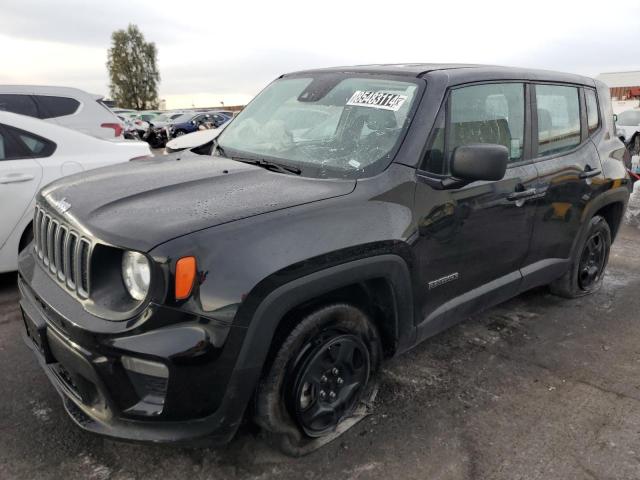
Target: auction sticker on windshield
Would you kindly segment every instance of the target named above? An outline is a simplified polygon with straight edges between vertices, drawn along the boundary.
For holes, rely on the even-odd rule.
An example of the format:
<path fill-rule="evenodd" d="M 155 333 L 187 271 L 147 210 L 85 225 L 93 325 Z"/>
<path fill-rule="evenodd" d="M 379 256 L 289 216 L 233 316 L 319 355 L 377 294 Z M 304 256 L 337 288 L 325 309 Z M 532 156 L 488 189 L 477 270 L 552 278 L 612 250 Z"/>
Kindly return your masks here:
<path fill-rule="evenodd" d="M 369 107 L 395 111 L 399 110 L 408 97 L 403 95 L 380 91 L 364 91 L 356 90 L 347 103 L 347 105 Z"/>

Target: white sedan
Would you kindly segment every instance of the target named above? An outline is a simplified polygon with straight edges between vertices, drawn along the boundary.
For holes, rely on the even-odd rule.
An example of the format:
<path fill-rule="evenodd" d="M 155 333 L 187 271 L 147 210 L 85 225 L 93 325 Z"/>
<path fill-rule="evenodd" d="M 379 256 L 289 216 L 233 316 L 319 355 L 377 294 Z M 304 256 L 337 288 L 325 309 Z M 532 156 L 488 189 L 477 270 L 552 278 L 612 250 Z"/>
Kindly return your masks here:
<path fill-rule="evenodd" d="M 32 239 L 31 223 L 33 214 L 36 194 L 43 186 L 63 176 L 99 167 L 127 161 L 151 155 L 148 144 L 144 142 L 122 140 L 118 141 L 103 140 L 31 117 L 0 111 L 0 273 L 17 270 L 17 255 Z"/>

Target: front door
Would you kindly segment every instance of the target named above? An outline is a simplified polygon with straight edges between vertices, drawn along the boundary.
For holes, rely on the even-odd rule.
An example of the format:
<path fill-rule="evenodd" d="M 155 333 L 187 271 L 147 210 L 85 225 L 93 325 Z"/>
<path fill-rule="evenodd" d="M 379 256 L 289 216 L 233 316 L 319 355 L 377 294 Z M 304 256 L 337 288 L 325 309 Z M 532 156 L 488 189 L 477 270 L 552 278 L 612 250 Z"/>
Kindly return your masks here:
<path fill-rule="evenodd" d="M 419 226 L 419 236 L 415 244 L 421 274 L 422 304 L 422 320 L 418 333 L 419 340 L 433 334 L 485 306 L 502 301 L 517 293 L 522 277 L 519 270 L 527 254 L 533 227 L 537 197 L 534 188 L 538 173 L 529 158 L 530 145 L 526 133 L 529 129 L 527 101 L 529 88 L 522 83 L 504 83 L 478 84 L 451 89 L 430 140 L 430 147 L 418 179 L 415 201 L 415 210 Z M 510 162 L 503 180 L 488 182 L 475 182 L 459 189 L 435 189 L 433 179 L 447 175 L 452 152 L 458 146 L 479 143 L 502 144 L 509 150 Z"/>

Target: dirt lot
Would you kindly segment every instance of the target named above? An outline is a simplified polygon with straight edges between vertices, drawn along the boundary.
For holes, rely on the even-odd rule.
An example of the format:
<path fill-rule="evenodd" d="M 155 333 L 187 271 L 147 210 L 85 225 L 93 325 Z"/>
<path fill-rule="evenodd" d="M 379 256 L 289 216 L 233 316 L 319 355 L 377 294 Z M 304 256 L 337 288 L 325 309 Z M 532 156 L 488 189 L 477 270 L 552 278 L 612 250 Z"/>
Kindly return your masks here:
<path fill-rule="evenodd" d="M 287 458 L 265 446 L 254 431 L 245 428 L 230 445 L 222 449 L 187 449 L 117 443 L 82 432 L 67 418 L 59 398 L 22 340 L 14 275 L 0 277 L 0 479 L 28 478 L 49 479 L 71 478 L 110 479 L 186 478 L 195 479 L 373 479 L 640 479 L 640 299 L 636 295 L 640 287 L 640 231 L 626 226 L 615 243 L 603 289 L 591 297 L 570 301 L 553 297 L 544 289 L 535 290 L 477 316 L 423 344 L 384 367 L 375 413 L 323 450 L 301 459 Z"/>

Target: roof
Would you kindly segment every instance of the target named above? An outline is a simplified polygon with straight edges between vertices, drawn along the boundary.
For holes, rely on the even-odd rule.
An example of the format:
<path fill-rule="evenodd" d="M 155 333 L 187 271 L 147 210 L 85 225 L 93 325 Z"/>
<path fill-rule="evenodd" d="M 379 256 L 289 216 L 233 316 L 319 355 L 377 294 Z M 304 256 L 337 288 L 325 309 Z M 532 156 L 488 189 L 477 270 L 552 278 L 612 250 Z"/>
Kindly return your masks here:
<path fill-rule="evenodd" d="M 444 63 L 408 63 L 406 64 L 379 64 L 348 66 L 313 69 L 295 72 L 286 75 L 293 75 L 323 73 L 351 73 L 401 75 L 413 77 L 420 77 L 429 73 L 443 71 L 453 77 L 462 78 L 467 77 L 471 82 L 475 76 L 484 79 L 494 77 L 498 79 L 506 78 L 521 79 L 529 79 L 543 81 L 557 81 L 582 84 L 594 86 L 594 79 L 575 74 L 536 69 L 476 64 Z"/>
<path fill-rule="evenodd" d="M 103 95 L 93 94 L 74 87 L 58 86 L 36 85 L 0 85 L 0 93 L 29 94 L 58 95 L 64 95 L 76 98 L 87 95 L 97 100 L 103 98 Z"/>
<path fill-rule="evenodd" d="M 629 87 L 640 86 L 640 71 L 622 71 L 618 72 L 607 72 L 599 74 L 596 78 L 606 84 L 611 88 L 622 87 Z"/>
<path fill-rule="evenodd" d="M 346 72 L 363 73 L 370 73 L 404 75 L 416 77 L 434 70 L 441 70 L 465 68 L 483 67 L 483 65 L 465 64 L 453 63 L 449 64 L 433 63 L 407 63 L 403 64 L 376 64 L 334 67 L 304 70 L 287 74 L 290 75 L 305 73 L 329 73 L 333 72 L 338 73 Z"/>

